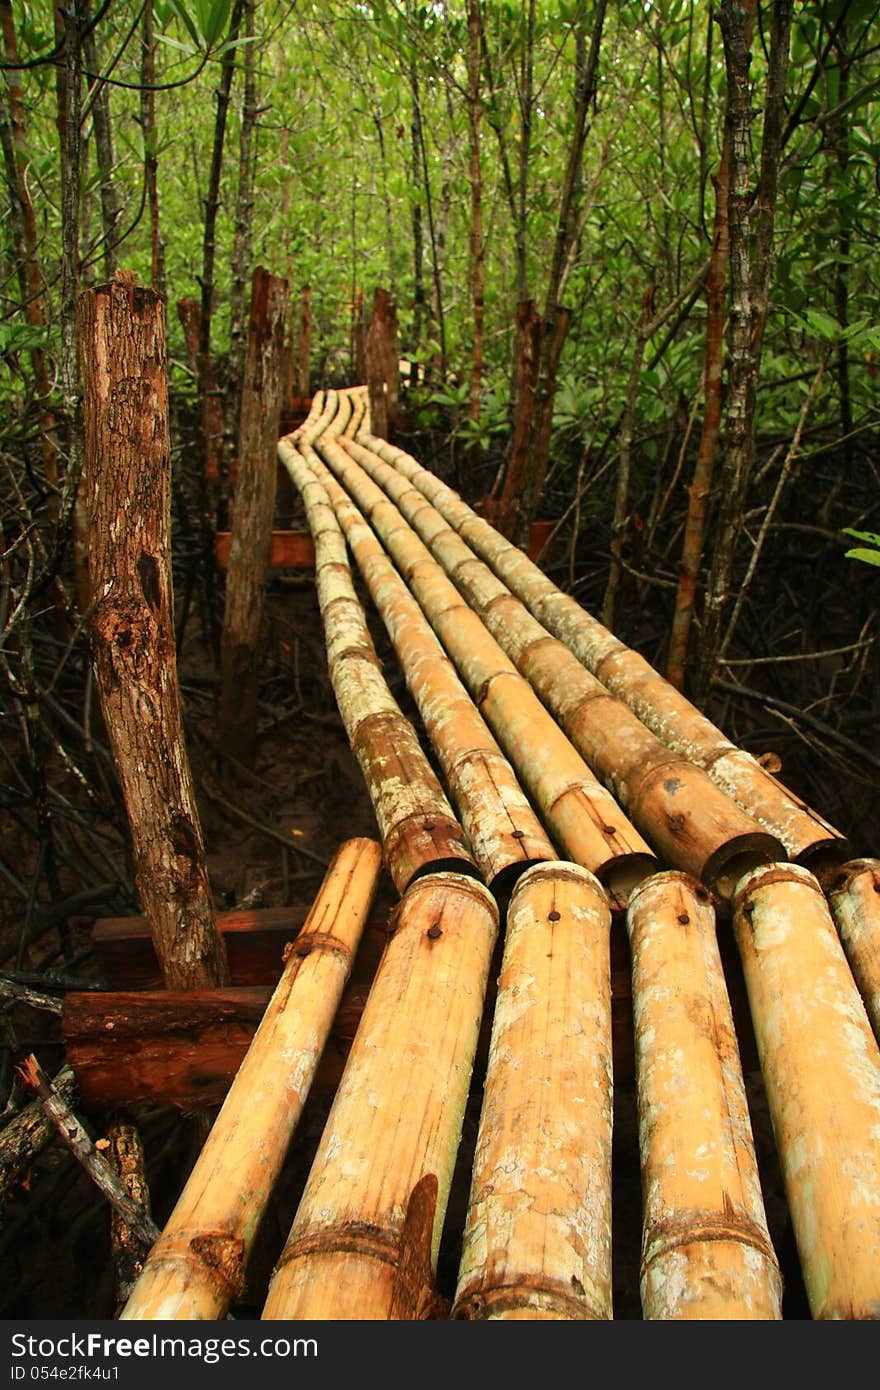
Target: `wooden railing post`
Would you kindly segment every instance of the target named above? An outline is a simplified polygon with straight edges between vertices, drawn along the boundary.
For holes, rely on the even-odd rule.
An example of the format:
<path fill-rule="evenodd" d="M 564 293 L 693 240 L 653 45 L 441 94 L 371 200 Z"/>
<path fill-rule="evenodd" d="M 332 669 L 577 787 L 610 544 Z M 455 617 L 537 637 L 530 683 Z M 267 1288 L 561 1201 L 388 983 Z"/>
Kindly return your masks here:
<path fill-rule="evenodd" d="M 156 292 L 121 280 L 86 291 L 78 302 L 78 329 L 83 377 L 85 442 L 83 493 L 87 504 L 92 608 L 91 641 L 96 681 L 110 745 L 121 780 L 132 839 L 137 889 L 150 925 L 165 984 L 172 989 L 207 987 L 229 980 L 225 947 L 215 921 L 200 823 L 182 726 L 176 662 L 170 546 L 170 444 L 167 408 L 166 342 L 163 301 Z"/>
<path fill-rule="evenodd" d="M 256 714 L 259 638 L 276 496 L 277 472 L 276 447 L 278 438 L 284 381 L 284 329 L 289 283 L 258 266 L 253 273 L 249 332 L 243 385 L 238 472 L 234 498 L 221 649 L 221 732 L 227 750 L 246 765 L 253 765 L 256 748 Z"/>
<path fill-rule="evenodd" d="M 393 299 L 387 290 L 376 288 L 372 314 L 366 333 L 366 370 L 373 432 L 383 438 L 390 438 L 397 421 L 399 385 L 399 343 L 396 310 Z"/>

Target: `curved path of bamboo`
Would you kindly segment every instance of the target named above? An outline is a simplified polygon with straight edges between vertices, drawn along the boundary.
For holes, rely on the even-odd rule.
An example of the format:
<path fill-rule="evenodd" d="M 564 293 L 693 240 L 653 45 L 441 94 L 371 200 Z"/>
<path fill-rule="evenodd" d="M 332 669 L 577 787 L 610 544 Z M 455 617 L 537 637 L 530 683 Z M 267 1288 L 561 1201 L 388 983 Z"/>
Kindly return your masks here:
<path fill-rule="evenodd" d="M 265 1319 L 606 1319 L 612 1316 L 612 1036 L 609 944 L 612 920 L 624 923 L 630 948 L 643 1209 L 641 1295 L 645 1319 L 780 1319 L 783 1281 L 768 1229 L 738 1043 L 715 929 L 732 923 L 810 1309 L 814 1318 L 880 1318 L 880 860 L 848 860 L 845 838 L 721 732 L 412 457 L 371 433 L 367 391 L 318 393 L 305 424 L 279 442 L 278 457 L 302 497 L 316 549 L 316 583 L 334 695 L 373 803 L 385 866 L 400 896 L 382 958 L 302 1196 L 270 1282 Z M 228 1104 L 123 1317 L 216 1317 L 240 1283 L 266 1185 L 247 1221 L 223 1164 L 241 1140 L 234 1104 Z M 456 1289 L 448 1303 L 436 1293 L 437 1258 L 497 949 L 500 965 Z M 357 568 L 385 627 L 424 729 L 406 719 L 383 678 L 351 565 Z M 295 1128 L 303 1087 L 296 1101 L 266 1111 L 277 1164 Z M 303 985 L 297 998 L 312 1040 L 329 1026 Z M 263 1029 L 241 1069 L 251 1080 L 266 1067 Z M 292 1037 L 284 1003 L 272 1003 L 274 1026 Z M 284 1075 L 311 1076 L 286 1046 Z"/>

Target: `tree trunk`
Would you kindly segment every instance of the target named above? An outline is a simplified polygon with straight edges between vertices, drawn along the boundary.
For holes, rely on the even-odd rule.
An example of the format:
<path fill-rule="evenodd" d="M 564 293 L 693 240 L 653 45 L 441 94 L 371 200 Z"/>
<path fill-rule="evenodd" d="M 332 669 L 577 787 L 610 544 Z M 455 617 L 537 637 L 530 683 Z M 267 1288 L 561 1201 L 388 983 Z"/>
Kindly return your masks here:
<path fill-rule="evenodd" d="M 238 471 L 232 517 L 232 535 L 227 572 L 225 609 L 221 647 L 221 689 L 220 722 L 225 749 L 246 766 L 254 765 L 256 750 L 256 715 L 260 626 L 275 504 L 278 463 L 276 457 L 284 379 L 284 329 L 289 283 L 258 267 L 253 274 L 248 345 L 243 386 Z"/>
<path fill-rule="evenodd" d="M 214 299 L 214 274 L 216 255 L 216 224 L 219 207 L 226 123 L 237 50 L 232 44 L 225 50 L 222 63 L 220 84 L 216 92 L 216 111 L 210 175 L 205 201 L 201 287 L 201 309 L 199 323 L 199 392 L 202 400 L 204 444 L 207 477 L 223 479 L 224 471 L 225 438 L 212 433 L 218 421 L 214 398 L 217 394 L 212 363 L 211 339 Z M 229 41 L 237 39 L 245 0 L 236 0 L 230 21 Z"/>
<path fill-rule="evenodd" d="M 373 311 L 366 335 L 366 363 L 372 433 L 390 440 L 397 420 L 399 388 L 399 345 L 396 308 L 388 291 L 377 287 L 374 296 Z"/>
<path fill-rule="evenodd" d="M 165 253 L 161 231 L 158 184 L 157 136 L 155 118 L 155 97 L 152 89 L 155 84 L 155 44 L 153 28 L 153 0 L 145 0 L 143 19 L 140 108 L 140 116 L 144 155 L 144 180 L 149 217 L 151 254 L 151 285 L 160 295 L 165 293 Z"/>
<path fill-rule="evenodd" d="M 59 377 L 67 452 L 66 471 L 58 511 L 59 536 L 64 533 L 66 515 L 72 514 L 75 598 L 78 611 L 83 614 L 88 603 L 87 533 L 79 487 L 82 464 L 82 446 L 75 322 L 79 272 L 78 240 L 80 209 L 82 66 L 81 44 L 82 22 L 82 0 L 72 0 L 68 8 L 56 3 L 55 12 L 56 39 L 63 47 L 57 70 L 57 119 L 61 157 L 62 189 L 61 223 L 62 227 Z"/>
<path fill-rule="evenodd" d="M 4 146 L 10 204 L 13 212 L 20 287 L 27 324 L 39 329 L 45 328 L 44 280 L 38 257 L 38 240 L 35 212 L 25 175 L 28 161 L 24 109 L 17 69 L 19 57 L 11 0 L 0 0 L 0 18 L 5 56 L 9 65 L 4 75 L 9 107 L 10 147 Z M 49 493 L 48 512 L 52 525 L 58 520 L 58 448 L 54 415 L 51 405 L 51 383 L 45 352 L 41 346 L 31 349 L 31 359 L 40 411 L 42 437 L 41 450 L 45 477 Z"/>
<path fill-rule="evenodd" d="M 415 194 L 412 209 L 413 289 L 412 356 L 418 361 L 426 302 L 426 295 L 424 279 L 424 240 L 422 216 L 422 157 L 421 102 L 418 76 L 414 56 L 410 62 L 408 75 L 411 97 L 411 167 Z"/>
<path fill-rule="evenodd" d="M 503 534 L 510 537 L 515 525 L 517 500 L 521 495 L 528 461 L 534 411 L 534 401 L 542 325 L 533 300 L 525 300 L 518 306 L 516 320 L 516 411 L 511 449 L 503 486 L 499 491 L 499 478 L 484 510 L 486 515 Z"/>
<path fill-rule="evenodd" d="M 254 138 L 257 124 L 258 104 L 257 99 L 254 42 L 254 22 L 255 0 L 244 0 L 244 19 L 245 41 L 243 49 L 244 89 L 240 132 L 238 186 L 230 295 L 229 397 L 234 404 L 234 418 L 239 424 L 243 383 L 243 374 L 247 343 L 245 320 L 245 300 L 252 244 L 254 193 Z"/>
<path fill-rule="evenodd" d="M 548 275 L 540 343 L 539 361 L 526 469 L 517 503 L 514 539 L 519 546 L 527 546 L 530 527 L 536 513 L 548 466 L 553 406 L 558 368 L 570 318 L 569 312 L 558 303 L 563 276 L 578 229 L 577 206 L 589 110 L 595 95 L 600 47 L 607 0 L 599 0 L 594 12 L 587 51 L 586 4 L 579 5 L 575 25 L 577 49 L 573 125 L 560 197 L 554 248 Z"/>
<path fill-rule="evenodd" d="M 729 232 L 730 240 L 730 299 L 729 366 L 726 412 L 726 435 L 721 488 L 721 508 L 712 565 L 708 576 L 698 673 L 697 704 L 705 704 L 714 678 L 720 645 L 723 614 L 730 597 L 736 548 L 754 455 L 755 439 L 755 405 L 773 259 L 773 234 L 783 102 L 787 72 L 792 0 L 774 0 L 760 168 L 754 216 L 754 247 L 751 243 L 752 220 L 749 184 L 751 101 L 749 41 L 754 0 L 745 4 L 723 0 L 720 16 L 728 78 L 727 136 L 730 150 Z"/>
<path fill-rule="evenodd" d="M 93 75 L 90 100 L 100 191 L 103 236 L 102 241 L 104 272 L 106 278 L 111 279 L 116 271 L 117 255 L 118 220 L 120 213 L 118 194 L 114 181 L 114 159 L 109 94 L 109 88 L 98 75 L 98 56 L 93 27 L 87 22 L 83 34 L 83 50 L 87 65 Z M 90 7 L 86 3 L 86 14 Z"/>
<path fill-rule="evenodd" d="M 301 289 L 297 363 L 297 394 L 302 399 L 309 397 L 311 385 L 311 372 L 310 368 L 312 324 L 312 291 L 308 284 Z"/>
<path fill-rule="evenodd" d="M 484 341 L 484 308 L 485 286 L 484 244 L 482 214 L 480 54 L 480 0 L 468 0 L 468 107 L 470 150 L 471 215 L 470 232 L 470 273 L 473 314 L 473 337 L 471 357 L 469 418 L 473 433 L 469 454 L 471 465 L 478 463 L 480 451 L 478 443 L 481 411 Z"/>
<path fill-rule="evenodd" d="M 729 143 L 725 136 L 716 186 L 715 222 L 710 268 L 706 284 L 707 318 L 703 384 L 704 406 L 702 431 L 689 496 L 676 597 L 667 658 L 667 679 L 678 690 L 684 689 L 689 638 L 695 606 L 697 584 L 702 558 L 705 527 L 723 408 L 723 349 L 727 266 L 729 251 L 728 213 L 729 171 Z"/>
<path fill-rule="evenodd" d="M 175 651 L 170 543 L 170 442 L 168 429 L 165 329 L 162 301 L 154 291 L 121 282 L 87 291 L 79 300 L 78 319 L 83 374 L 86 459 L 83 490 L 88 510 L 93 610 L 91 640 L 97 687 L 110 745 L 122 784 L 132 839 L 137 887 L 153 936 L 166 987 L 173 989 L 208 987 L 228 980 L 225 946 L 215 922 L 198 811 L 183 733 Z"/>

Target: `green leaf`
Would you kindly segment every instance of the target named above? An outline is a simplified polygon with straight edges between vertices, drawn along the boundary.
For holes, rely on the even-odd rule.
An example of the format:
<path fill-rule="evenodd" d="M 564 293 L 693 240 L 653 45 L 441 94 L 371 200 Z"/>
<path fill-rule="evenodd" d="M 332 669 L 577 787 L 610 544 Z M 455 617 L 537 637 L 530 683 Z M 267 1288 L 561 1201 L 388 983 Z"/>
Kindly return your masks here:
<path fill-rule="evenodd" d="M 880 550 L 869 550 L 861 548 L 855 548 L 845 552 L 845 558 L 855 558 L 864 562 L 880 567 Z"/>
<path fill-rule="evenodd" d="M 874 533 L 855 530 L 847 527 L 842 529 L 842 533 L 856 539 L 867 543 L 880 549 L 880 536 Z"/>
<path fill-rule="evenodd" d="M 805 309 L 804 314 L 804 319 L 811 330 L 820 337 L 830 340 L 840 336 L 841 331 L 840 324 L 832 317 L 817 309 Z"/>

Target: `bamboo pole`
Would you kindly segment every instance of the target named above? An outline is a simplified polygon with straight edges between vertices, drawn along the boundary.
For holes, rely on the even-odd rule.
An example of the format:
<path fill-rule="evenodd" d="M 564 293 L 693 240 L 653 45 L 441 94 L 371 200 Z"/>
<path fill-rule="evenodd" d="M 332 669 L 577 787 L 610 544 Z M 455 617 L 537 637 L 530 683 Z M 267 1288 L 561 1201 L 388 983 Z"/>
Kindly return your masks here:
<path fill-rule="evenodd" d="M 611 916 L 607 895 L 598 880 L 579 866 L 560 862 L 529 869 L 519 880 L 511 896 L 457 1287 L 452 1317 L 476 1319 L 603 1319 L 612 1317 L 611 1242 L 611 1195 L 612 1063 L 609 932 Z"/>
<path fill-rule="evenodd" d="M 451 582 L 453 591 L 463 594 L 471 608 L 559 724 L 590 768 L 599 776 L 661 858 L 703 880 L 725 898 L 746 868 L 785 857 L 781 841 L 768 834 L 700 769 L 667 748 L 628 707 L 606 690 L 562 643 L 547 632 L 487 566 L 477 558 L 423 494 L 374 453 L 351 441 L 344 441 L 352 462 L 338 470 L 349 488 L 355 485 L 358 467 L 391 497 L 394 511 L 407 520 Z M 370 519 L 378 526 L 381 512 L 377 503 L 370 509 Z M 406 574 L 412 587 L 416 578 L 411 568 Z M 389 534 L 394 523 L 388 521 L 383 534 Z M 337 472 L 336 458 L 327 459 Z"/>
<path fill-rule="evenodd" d="M 331 863 L 301 932 L 293 943 L 277 987 L 192 1172 L 123 1309 L 121 1320 L 220 1319 L 242 1288 L 248 1259 L 266 1206 L 314 1077 L 379 881 L 382 849 L 373 839 L 351 839 L 342 845 Z"/>
<path fill-rule="evenodd" d="M 880 1319 L 880 1051 L 817 879 L 800 865 L 780 864 L 749 872 L 738 885 L 733 902 L 733 925 L 744 973 L 757 1045 L 809 1304 L 814 1319 Z"/>
<path fill-rule="evenodd" d="M 643 1224 L 640 1290 L 645 1319 L 781 1319 L 782 1280 L 767 1225 L 736 1035 L 715 934 L 715 916 L 707 890 L 680 872 L 657 873 L 638 887 L 631 898 L 626 917 L 633 962 L 633 1003 L 643 1204 Z"/>
<path fill-rule="evenodd" d="M 284 438 L 278 444 L 278 454 L 299 490 L 316 475 L 325 488 L 348 543 L 391 638 L 402 669 L 436 754 L 483 879 L 493 890 L 502 888 L 532 863 L 556 857 L 556 853 L 501 750 L 455 672 L 440 643 L 370 527 L 310 445 L 307 431 L 296 449 Z M 340 396 L 337 414 L 321 436 L 321 449 L 333 448 L 332 435 L 346 424 L 351 402 Z"/>
<path fill-rule="evenodd" d="M 821 866 L 823 861 L 838 862 L 847 856 L 847 839 L 836 829 L 774 777 L 757 759 L 734 744 L 640 655 L 630 649 L 545 575 L 534 562 L 464 503 L 457 494 L 410 455 L 374 435 L 364 423 L 358 437 L 360 443 L 392 465 L 437 507 L 459 534 L 525 604 L 545 628 L 559 638 L 608 689 L 631 708 L 661 741 L 700 767 L 770 834 L 779 838 L 791 858 Z"/>
<path fill-rule="evenodd" d="M 860 859 L 844 864 L 832 878 L 826 890 L 837 929 L 853 974 L 865 1004 L 876 1038 L 880 1044 L 880 859 Z"/>
<path fill-rule="evenodd" d="M 498 927 L 498 908 L 486 888 L 461 874 L 441 872 L 414 881 L 399 903 L 395 926 L 371 992 L 287 1241 L 272 1277 L 262 1315 L 263 1319 L 397 1320 L 429 1316 L 439 1311 L 432 1287 L 442 1227 L 467 1098 L 490 965 Z"/>
<path fill-rule="evenodd" d="M 366 783 L 380 831 L 386 863 L 397 891 L 402 893 L 416 875 L 440 867 L 476 873 L 475 860 L 438 779 L 419 744 L 417 734 L 400 709 L 384 679 L 361 604 L 354 589 L 344 539 L 322 484 L 312 475 L 302 484 L 301 493 L 316 550 L 316 583 L 325 637 L 329 673 L 340 715 Z M 328 405 L 326 398 L 315 428 L 335 413 L 335 400 Z"/>
<path fill-rule="evenodd" d="M 455 588 L 425 546 L 387 497 L 342 449 L 327 449 L 326 458 L 383 542 L 457 668 L 464 683 L 515 769 L 538 812 L 567 857 L 594 873 L 622 905 L 632 885 L 656 867 L 656 860 L 645 840 L 626 817 L 611 794 L 601 785 L 536 695 Z M 336 410 L 332 399 L 317 427 L 317 442 Z"/>

